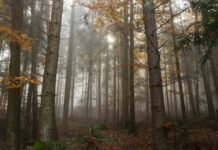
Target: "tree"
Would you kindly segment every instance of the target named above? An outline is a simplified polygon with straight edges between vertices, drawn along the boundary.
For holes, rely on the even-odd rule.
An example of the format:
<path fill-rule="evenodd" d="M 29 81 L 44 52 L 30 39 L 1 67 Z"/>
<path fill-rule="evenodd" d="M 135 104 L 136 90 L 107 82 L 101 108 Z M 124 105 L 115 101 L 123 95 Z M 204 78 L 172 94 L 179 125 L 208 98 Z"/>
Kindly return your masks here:
<path fill-rule="evenodd" d="M 55 140 L 57 137 L 55 114 L 55 93 L 56 77 L 58 60 L 59 50 L 60 36 L 61 26 L 63 7 L 63 0 L 54 0 L 53 3 L 51 21 L 49 27 L 48 39 L 48 43 L 46 57 L 44 75 L 43 77 L 42 94 L 40 113 L 39 134 L 40 138 L 42 141 L 46 141 Z"/>
<path fill-rule="evenodd" d="M 70 36 L 68 50 L 67 67 L 66 69 L 65 90 L 64 102 L 63 119 L 63 126 L 68 127 L 68 119 L 69 113 L 68 115 L 69 110 L 69 106 L 70 94 L 71 88 L 72 72 L 73 66 L 73 62 L 72 58 L 73 60 L 74 50 L 75 52 L 74 47 L 74 8 L 75 10 L 74 6 L 72 6 L 71 19 Z"/>
<path fill-rule="evenodd" d="M 129 48 L 128 37 L 128 0 L 125 0 L 124 3 L 124 26 L 122 29 L 122 33 L 121 31 L 122 37 L 121 35 L 122 41 L 121 39 L 122 48 L 121 65 L 122 65 L 121 69 L 122 75 L 121 74 L 122 82 L 122 108 L 121 119 L 121 123 L 122 127 L 126 128 L 128 126 L 129 122 L 129 93 L 126 91 L 129 91 L 129 84 L 128 80 L 129 72 L 129 67 L 128 52 Z"/>
<path fill-rule="evenodd" d="M 7 131 L 6 129 L 7 135 L 7 143 L 9 147 L 9 149 L 14 150 L 19 150 L 20 148 L 20 121 L 21 101 L 21 87 L 19 86 L 20 87 L 10 88 L 9 90 L 8 97 L 7 118 Z M 10 44 L 10 56 L 11 54 L 10 63 L 9 74 L 11 78 L 15 78 L 20 76 L 20 72 L 21 58 L 20 60 L 21 52 L 21 45 L 16 41 L 11 41 Z M 12 15 L 11 19 L 12 25 L 12 29 L 15 31 L 20 31 L 22 30 L 23 22 L 23 1 L 21 0 L 12 0 L 11 9 L 11 13 Z M 15 82 L 19 85 L 19 80 Z"/>
<path fill-rule="evenodd" d="M 184 96 L 183 87 L 181 73 L 181 69 L 179 59 L 179 53 L 177 49 L 176 40 L 176 34 L 174 24 L 174 18 L 173 13 L 171 0 L 169 0 L 169 7 L 171 19 L 170 22 L 172 33 L 173 47 L 173 51 L 175 55 L 176 72 L 178 82 L 179 90 L 180 99 L 181 103 L 182 111 L 182 116 L 184 120 L 186 118 L 186 114 L 185 103 Z"/>
<path fill-rule="evenodd" d="M 135 49 L 134 44 L 134 23 L 133 25 L 134 17 L 134 5 L 133 0 L 131 0 L 130 3 L 130 51 L 129 53 L 130 57 L 129 55 L 130 61 L 130 71 L 129 84 L 130 88 L 129 86 L 130 94 L 129 98 L 130 100 L 130 124 L 129 128 L 130 132 L 135 133 L 135 99 L 134 82 L 134 47 Z"/>
<path fill-rule="evenodd" d="M 26 138 L 29 139 L 31 134 L 35 140 L 37 136 L 38 120 L 38 111 L 37 92 L 37 85 L 35 84 L 30 83 L 29 86 L 27 99 L 26 110 L 26 120 L 25 124 Z M 37 34 L 37 19 L 35 14 L 36 12 L 35 8 L 36 2 L 36 0 L 33 0 L 31 3 L 31 13 L 32 11 L 31 18 L 31 25 L 30 23 L 31 28 L 30 35 L 32 39 L 37 39 L 38 36 L 39 38 L 39 34 Z M 36 40 L 32 48 L 32 52 L 31 59 L 32 57 L 31 73 L 31 78 L 34 80 L 36 80 L 36 73 L 38 47 L 39 42 L 40 41 Z M 32 115 L 33 121 L 32 128 L 32 135 L 31 133 L 30 131 L 31 127 L 30 122 L 31 124 L 31 107 L 32 109 Z"/>
<path fill-rule="evenodd" d="M 101 78 L 102 64 L 102 60 L 101 56 L 102 58 L 102 54 L 100 51 L 98 58 L 99 56 L 98 61 L 97 67 L 98 65 L 97 69 L 98 67 L 98 86 L 97 84 L 98 91 L 97 89 L 98 93 L 98 97 L 97 95 L 98 103 L 98 119 L 101 123 L 101 116 L 102 118 L 101 111 L 102 113 L 101 102 L 102 104 L 101 99 L 102 101 L 101 89 L 102 85 L 101 87 L 102 82 L 101 84 Z"/>
<path fill-rule="evenodd" d="M 108 122 L 108 118 L 109 106 L 109 49 L 106 49 L 106 53 L 105 64 L 105 124 L 109 123 Z"/>
<path fill-rule="evenodd" d="M 162 87 L 162 82 L 160 66 L 160 55 L 158 49 L 157 31 L 155 15 L 155 10 L 153 0 L 143 0 L 143 6 L 144 22 L 146 38 L 147 48 L 148 63 L 149 73 L 150 93 L 151 97 L 152 119 L 153 135 L 153 142 L 154 150 L 162 150 L 166 149 L 166 143 L 164 135 L 164 130 L 162 127 L 164 123 L 165 119 L 164 104 L 163 92 Z"/>

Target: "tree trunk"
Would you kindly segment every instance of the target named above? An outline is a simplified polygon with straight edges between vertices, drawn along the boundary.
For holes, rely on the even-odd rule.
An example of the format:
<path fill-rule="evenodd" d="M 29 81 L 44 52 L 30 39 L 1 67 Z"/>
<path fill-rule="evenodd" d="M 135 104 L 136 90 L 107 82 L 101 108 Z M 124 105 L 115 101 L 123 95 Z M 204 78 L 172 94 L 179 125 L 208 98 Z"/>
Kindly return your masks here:
<path fill-rule="evenodd" d="M 128 80 L 129 73 L 129 69 L 128 52 L 129 48 L 128 37 L 128 0 L 125 0 L 124 3 L 124 25 L 122 34 L 121 38 L 122 40 L 121 44 L 122 48 L 122 54 L 121 58 L 122 64 L 121 62 L 122 82 L 122 106 L 121 121 L 121 125 L 123 128 L 127 128 L 129 121 L 129 93 L 126 91 L 130 91 L 128 90 L 129 84 L 129 78 Z"/>
<path fill-rule="evenodd" d="M 66 128 L 64 129 L 68 128 L 68 124 L 69 108 L 70 95 L 71 87 L 72 71 L 73 62 L 74 48 L 74 5 L 71 10 L 71 19 L 70 36 L 69 42 L 68 51 L 67 57 L 68 55 L 67 62 L 66 74 L 65 85 L 65 90 L 64 103 L 63 116 L 63 120 L 62 125 Z"/>
<path fill-rule="evenodd" d="M 27 139 L 30 139 L 31 134 L 35 140 L 37 135 L 38 117 L 38 113 L 37 94 L 37 85 L 35 84 L 31 84 L 30 82 L 28 92 L 26 110 L 26 122 L 25 126 L 26 136 Z M 31 38 L 35 39 L 39 38 L 39 34 L 37 34 L 37 24 L 38 26 L 35 14 L 36 13 L 35 9 L 36 1 L 34 0 L 31 3 L 31 13 L 32 11 L 31 18 L 31 29 L 30 34 Z M 37 57 L 38 45 L 38 41 L 36 41 L 33 46 L 32 50 L 31 61 L 32 59 L 31 72 L 31 78 L 34 80 L 36 80 L 36 71 Z M 32 128 L 32 134 L 30 131 L 31 127 L 30 123 L 31 109 L 32 107 L 32 117 L 33 121 Z"/>
<path fill-rule="evenodd" d="M 42 91 L 42 95 L 40 113 L 39 133 L 41 141 L 46 141 L 55 140 L 57 137 L 55 113 L 55 93 L 56 77 L 58 61 L 59 51 L 60 36 L 61 26 L 63 7 L 63 0 L 54 0 L 53 3 L 52 11 L 51 22 L 49 26 L 48 43 L 47 51 L 46 56 L 45 67 L 43 79 Z"/>
<path fill-rule="evenodd" d="M 21 87 L 17 87 L 19 88 L 13 88 L 9 89 L 8 97 L 7 118 L 7 127 L 6 131 L 7 139 L 7 143 L 9 147 L 10 150 L 19 150 L 20 148 L 20 121 L 21 101 Z M 14 79 L 15 78 L 20 76 L 20 68 L 21 62 L 20 58 L 21 54 L 21 48 L 19 44 L 15 42 L 11 41 L 10 44 L 10 62 L 9 73 L 10 77 Z M 12 25 L 12 29 L 16 31 L 20 31 L 22 30 L 23 22 L 23 1 L 21 0 L 12 0 L 11 7 L 11 11 L 12 19 L 11 17 Z M 19 85 L 19 81 L 15 81 L 18 82 Z"/>
<path fill-rule="evenodd" d="M 76 62 L 77 54 L 77 50 L 74 46 L 74 50 L 73 65 L 72 79 L 71 92 L 71 115 L 70 113 L 71 120 L 73 118 L 74 102 L 75 89 L 75 85 L 76 71 Z"/>
<path fill-rule="evenodd" d="M 51 16 L 51 6 L 50 8 L 51 5 L 49 0 L 42 0 L 43 8 L 44 6 L 43 13 L 46 20 L 45 23 L 46 28 L 46 32 L 49 32 L 49 24 Z"/>
<path fill-rule="evenodd" d="M 91 93 L 92 79 L 92 67 L 93 65 L 91 52 L 90 51 L 89 57 L 88 72 L 88 76 L 87 91 L 86 104 L 86 108 L 85 112 L 86 110 L 85 119 L 86 123 L 88 123 L 90 114 L 89 113 L 90 98 Z"/>
<path fill-rule="evenodd" d="M 102 67 L 101 62 L 102 64 L 101 59 L 101 53 L 99 54 L 98 65 L 98 119 L 100 123 L 101 121 L 101 69 Z"/>
<path fill-rule="evenodd" d="M 164 71 L 165 77 L 165 92 L 166 96 L 167 110 L 167 114 L 169 118 L 171 115 L 170 108 L 169 99 L 168 84 L 168 79 L 167 70 L 166 57 L 166 53 L 164 49 L 163 53 L 164 57 L 164 63 L 165 67 Z"/>
<path fill-rule="evenodd" d="M 209 118 L 212 119 L 216 118 L 215 117 L 215 109 L 213 103 L 212 95 L 211 90 L 211 83 L 207 73 L 208 72 L 205 65 L 207 64 L 202 64 L 201 69 L 202 76 L 203 80 L 204 86 L 206 97 L 208 109 Z"/>
<path fill-rule="evenodd" d="M 172 33 L 173 43 L 173 49 L 175 56 L 176 70 L 177 78 L 179 86 L 179 91 L 181 103 L 182 111 L 183 120 L 184 119 L 186 118 L 186 111 L 185 104 L 184 95 L 182 82 L 181 71 L 179 60 L 179 54 L 176 48 L 177 48 L 176 45 L 176 35 L 174 25 L 174 19 L 172 7 L 171 0 L 169 0 L 169 4 L 170 16 L 172 19 L 170 20 Z"/>
<path fill-rule="evenodd" d="M 129 63 L 130 67 L 130 71 L 129 84 L 129 90 L 130 96 L 129 94 L 130 106 L 130 123 L 129 130 L 131 133 L 135 133 L 135 99 L 134 82 L 134 27 L 133 23 L 134 19 L 134 7 L 133 0 L 131 0 L 130 3 L 130 48 L 129 52 L 130 64 Z"/>
<path fill-rule="evenodd" d="M 200 113 L 200 105 L 199 90 L 199 71 L 200 73 L 199 68 L 199 64 L 198 60 L 199 62 L 199 57 L 198 52 L 200 52 L 200 46 L 198 46 L 196 47 L 198 51 L 195 52 L 195 58 L 196 56 L 195 61 L 196 66 L 195 64 L 196 71 L 195 74 L 196 78 L 195 87 L 195 94 L 196 104 L 197 116 L 200 117 L 201 113 L 200 115 L 201 111 Z M 198 23 L 198 14 L 199 13 L 195 12 L 195 23 L 196 21 L 195 28 L 195 35 L 198 36 L 199 32 L 199 27 L 197 21 Z"/>
<path fill-rule="evenodd" d="M 113 121 L 114 125 L 116 125 L 117 109 L 116 110 L 117 104 L 117 93 L 116 95 L 117 89 L 117 72 L 116 57 L 117 59 L 116 54 L 116 50 L 114 47 L 113 65 Z"/>
<path fill-rule="evenodd" d="M 214 80 L 215 84 L 216 95 L 217 94 L 218 96 L 218 58 L 217 60 L 218 56 L 218 47 L 214 47 L 213 49 L 212 47 L 210 54 L 210 58 L 209 56 L 210 59 L 212 70 Z"/>
<path fill-rule="evenodd" d="M 166 140 L 164 136 L 164 130 L 162 127 L 164 123 L 165 119 L 164 104 L 163 92 L 162 87 L 162 82 L 160 66 L 160 55 L 158 50 L 157 29 L 156 25 L 155 12 L 154 5 L 152 0 L 148 0 L 148 1 L 144 0 L 143 3 L 144 23 L 145 27 L 145 31 L 147 42 L 147 52 L 148 60 L 149 76 L 150 90 L 151 98 L 152 116 L 153 136 L 153 146 L 154 150 L 163 150 L 167 149 L 166 146 Z"/>
<path fill-rule="evenodd" d="M 177 117 L 181 114 L 178 113 L 178 107 L 177 96 L 177 92 L 176 85 L 177 84 L 173 83 L 173 91 L 174 103 L 175 113 L 175 117 Z"/>
<path fill-rule="evenodd" d="M 191 110 L 193 117 L 196 118 L 197 116 L 196 107 L 194 99 L 192 85 L 192 81 L 190 76 L 190 72 L 191 68 L 189 67 L 191 63 L 188 58 L 186 58 L 184 61 L 186 76 L 185 78 L 186 80 L 188 91 L 189 98 Z M 187 55 L 186 55 L 186 57 L 190 57 Z"/>
<path fill-rule="evenodd" d="M 107 51 L 109 51 L 107 48 L 106 53 L 106 60 L 105 65 L 106 63 L 105 67 L 105 71 L 106 69 L 105 74 L 105 122 L 103 123 L 107 124 L 108 122 L 108 110 L 109 110 L 108 106 L 109 100 L 108 101 L 109 97 L 108 91 L 109 89 L 109 84 L 108 86 L 109 78 L 109 52 Z"/>

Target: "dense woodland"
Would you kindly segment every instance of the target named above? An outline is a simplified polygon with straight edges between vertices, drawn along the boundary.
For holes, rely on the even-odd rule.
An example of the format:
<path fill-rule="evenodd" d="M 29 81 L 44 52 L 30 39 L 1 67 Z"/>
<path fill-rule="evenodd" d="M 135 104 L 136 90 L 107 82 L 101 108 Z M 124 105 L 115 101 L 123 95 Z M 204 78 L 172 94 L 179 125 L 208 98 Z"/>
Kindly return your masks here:
<path fill-rule="evenodd" d="M 218 0 L 212 0 L 0 0 L 0 149 L 5 150 L 218 150 L 218 44 Z"/>

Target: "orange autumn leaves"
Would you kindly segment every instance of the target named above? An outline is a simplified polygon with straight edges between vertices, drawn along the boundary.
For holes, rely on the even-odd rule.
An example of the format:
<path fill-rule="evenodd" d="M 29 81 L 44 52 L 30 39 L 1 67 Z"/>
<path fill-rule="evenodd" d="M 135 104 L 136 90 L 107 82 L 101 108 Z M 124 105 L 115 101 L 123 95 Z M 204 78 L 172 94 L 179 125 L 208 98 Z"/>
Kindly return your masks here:
<path fill-rule="evenodd" d="M 32 47 L 34 43 L 34 41 L 26 34 L 21 31 L 17 31 L 9 27 L 5 26 L 0 26 L 0 36 L 4 36 L 5 37 L 11 41 L 19 43 L 22 48 L 27 50 L 31 50 Z"/>
<path fill-rule="evenodd" d="M 4 79 L 0 81 L 0 84 L 9 89 L 19 88 L 26 84 L 26 83 L 35 84 L 41 84 L 41 80 L 40 82 L 36 77 L 32 75 L 33 76 L 27 75 L 21 75 L 23 76 L 14 77 L 8 76 L 4 78 Z"/>
<path fill-rule="evenodd" d="M 21 48 L 26 50 L 31 51 L 32 47 L 33 47 L 34 41 L 26 34 L 24 32 L 15 30 L 10 27 L 6 26 L 0 26 L 0 36 L 2 36 L 6 39 L 13 42 L 17 42 L 21 47 Z M 40 81 L 39 81 L 35 75 L 19 75 L 21 76 L 14 77 L 10 76 L 6 76 L 0 81 L 0 85 L 5 86 L 3 87 L 10 89 L 23 87 L 22 86 L 27 83 L 34 84 L 39 84 L 42 82 Z"/>

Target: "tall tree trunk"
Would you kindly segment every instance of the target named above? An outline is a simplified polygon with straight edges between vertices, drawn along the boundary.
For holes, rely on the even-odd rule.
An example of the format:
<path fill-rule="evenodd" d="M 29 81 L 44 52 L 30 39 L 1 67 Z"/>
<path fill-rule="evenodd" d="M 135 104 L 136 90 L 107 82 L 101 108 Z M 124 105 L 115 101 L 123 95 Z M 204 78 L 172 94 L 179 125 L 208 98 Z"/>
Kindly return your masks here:
<path fill-rule="evenodd" d="M 91 83 L 90 81 L 90 86 L 89 99 L 89 111 L 88 116 L 91 121 L 92 119 L 92 102 L 93 98 L 92 100 L 93 95 L 92 91 L 93 93 L 93 73 L 91 69 L 91 73 L 90 76 L 91 74 L 90 79 Z M 92 69 L 93 67 L 93 61 L 92 63 Z"/>
<path fill-rule="evenodd" d="M 175 117 L 179 116 L 180 115 L 178 111 L 178 107 L 177 96 L 177 92 L 176 83 L 173 83 L 173 89 L 174 103 L 175 113 Z"/>
<path fill-rule="evenodd" d="M 86 111 L 85 109 L 86 114 L 85 115 L 85 120 L 87 124 L 89 120 L 89 111 L 90 99 L 92 82 L 92 68 L 93 64 L 91 52 L 90 51 L 89 58 L 88 71 L 88 75 L 87 90 L 86 105 Z"/>
<path fill-rule="evenodd" d="M 121 45 L 123 49 L 122 50 L 122 57 L 121 55 L 122 65 L 121 63 L 122 68 L 121 73 L 122 71 L 122 105 L 121 122 L 121 126 L 125 128 L 128 126 L 129 120 L 129 93 L 126 91 L 130 91 L 128 90 L 129 84 L 128 79 L 129 73 L 129 69 L 128 52 L 129 48 L 128 37 L 128 0 L 125 0 L 124 3 L 124 25 L 122 34 L 121 38 L 122 40 Z"/>
<path fill-rule="evenodd" d="M 57 85 L 56 104 L 57 102 L 56 107 L 56 113 L 57 117 L 60 117 L 61 112 L 60 114 L 61 105 L 62 93 L 62 88 L 63 80 L 62 82 L 63 76 L 62 68 L 63 64 L 63 62 L 61 58 L 59 62 L 59 67 L 58 72 L 59 74 L 58 79 L 57 83 L 58 81 Z"/>
<path fill-rule="evenodd" d="M 201 69 L 202 76 L 203 80 L 204 86 L 206 97 L 208 109 L 209 118 L 212 119 L 216 118 L 215 117 L 215 109 L 213 103 L 212 95 L 211 90 L 211 83 L 207 73 L 209 71 L 205 68 L 207 67 L 206 64 L 202 64 Z"/>
<path fill-rule="evenodd" d="M 108 83 L 109 81 L 109 51 L 107 48 L 106 53 L 106 60 L 105 65 L 106 63 L 105 67 L 105 71 L 106 69 L 105 74 L 105 122 L 103 123 L 107 124 L 108 122 L 108 113 L 109 107 L 108 109 L 109 103 L 109 99 L 108 101 L 109 97 L 109 93 L 108 95 L 109 87 Z"/>
<path fill-rule="evenodd" d="M 173 13 L 171 0 L 169 0 L 169 4 L 170 16 L 172 19 L 170 20 L 172 33 L 173 43 L 173 50 L 175 55 L 176 67 L 177 78 L 179 86 L 179 91 L 181 103 L 182 111 L 183 120 L 184 119 L 186 118 L 186 114 L 185 103 L 184 96 L 183 87 L 181 73 L 181 69 L 179 61 L 179 54 L 176 48 L 177 48 L 176 45 L 176 35 L 174 25 L 174 18 Z"/>
<path fill-rule="evenodd" d="M 116 109 L 117 105 L 117 93 L 116 95 L 117 89 L 117 66 L 116 61 L 117 55 L 116 50 L 114 47 L 113 60 L 113 121 L 114 125 L 116 125 L 117 111 L 117 107 Z"/>
<path fill-rule="evenodd" d="M 199 90 L 199 70 L 200 72 L 199 67 L 199 54 L 198 54 L 200 51 L 200 46 L 197 46 L 196 49 L 199 50 L 195 52 L 195 66 L 196 70 L 195 74 L 196 78 L 195 87 L 195 93 L 196 105 L 197 115 L 199 118 L 201 114 L 200 113 L 200 105 Z M 197 37 L 199 33 L 199 26 L 197 22 L 198 22 L 198 14 L 199 13 L 195 12 L 195 23 L 196 21 L 195 28 L 195 36 Z"/>
<path fill-rule="evenodd" d="M 25 126 L 26 136 L 27 139 L 30 139 L 31 134 L 35 140 L 36 137 L 37 135 L 38 115 L 38 111 L 37 96 L 37 85 L 35 84 L 29 84 L 28 94 L 27 98 L 26 115 L 26 122 Z M 34 0 L 31 3 L 31 13 L 32 11 L 31 18 L 31 28 L 30 35 L 33 39 L 37 39 L 38 36 L 39 38 L 39 34 L 37 34 L 37 24 L 38 26 L 35 14 L 36 13 L 35 9 L 36 1 Z M 37 57 L 38 45 L 38 41 L 35 41 L 34 45 L 33 45 L 31 58 L 32 62 L 31 69 L 31 78 L 34 80 L 36 80 L 36 71 Z M 30 123 L 31 109 L 32 107 L 32 118 L 33 122 L 32 127 L 32 134 L 30 131 L 31 127 Z"/>
<path fill-rule="evenodd" d="M 7 139 L 7 143 L 9 147 L 10 150 L 19 150 L 20 148 L 20 121 L 21 101 L 21 87 L 17 87 L 19 88 L 13 88 L 9 89 L 8 97 L 7 118 L 7 127 L 6 131 Z M 21 48 L 19 44 L 11 40 L 10 45 L 10 61 L 9 74 L 11 78 L 15 78 L 20 76 L 20 68 L 21 62 L 20 58 L 21 54 Z M 12 19 L 11 17 L 12 25 L 12 29 L 16 31 L 20 31 L 22 30 L 23 22 L 23 1 L 21 0 L 12 0 L 11 7 L 11 11 Z"/>
<path fill-rule="evenodd" d="M 130 64 L 130 69 L 129 86 L 129 90 L 130 96 L 129 94 L 130 106 L 130 123 L 129 130 L 131 133 L 135 133 L 135 99 L 134 82 L 134 23 L 133 25 L 134 17 L 134 5 L 133 0 L 131 0 L 130 3 L 130 48 L 129 52 Z"/>
<path fill-rule="evenodd" d="M 197 116 L 196 107 L 194 99 L 192 85 L 192 81 L 190 76 L 190 72 L 191 68 L 189 67 L 191 62 L 190 63 L 189 58 L 186 58 L 184 61 L 186 76 L 185 78 L 186 80 L 188 91 L 189 98 L 191 110 L 193 117 L 196 118 Z M 189 57 L 187 54 L 186 57 Z"/>
<path fill-rule="evenodd" d="M 217 94 L 218 96 L 218 58 L 217 60 L 218 56 L 218 47 L 214 47 L 213 49 L 212 47 L 210 54 L 210 58 L 209 56 L 210 59 L 212 70 L 214 80 L 215 84 L 216 95 Z"/>
<path fill-rule="evenodd" d="M 101 123 L 101 72 L 102 64 L 101 66 L 102 61 L 101 63 L 101 58 L 102 56 L 100 52 L 98 60 L 98 119 Z"/>
<path fill-rule="evenodd" d="M 120 67 L 117 67 L 116 72 L 117 70 L 117 121 L 116 121 L 119 126 L 120 122 L 120 106 L 121 106 L 120 104 L 122 99 L 121 94 L 121 86 L 120 82 L 121 76 L 122 75 L 120 69 Z M 121 58 L 122 48 L 119 46 L 121 46 L 120 44 L 120 40 L 118 40 L 118 48 L 117 59 L 118 65 L 116 66 L 121 66 L 122 62 L 121 64 Z"/>
<path fill-rule="evenodd" d="M 43 79 L 42 91 L 42 95 L 40 113 L 39 133 L 41 141 L 46 141 L 55 140 L 57 137 L 57 132 L 55 114 L 55 93 L 56 77 L 58 61 L 59 51 L 60 36 L 61 26 L 63 7 L 63 0 L 54 0 L 53 3 L 52 11 L 51 22 L 49 26 L 48 43 L 47 51 L 46 56 L 45 67 Z"/>
<path fill-rule="evenodd" d="M 168 84 L 168 79 L 167 70 L 166 57 L 166 53 L 164 49 L 163 53 L 164 57 L 164 63 L 165 67 L 164 71 L 165 77 L 165 92 L 166 96 L 167 110 L 167 114 L 169 118 L 171 114 L 170 109 L 169 99 Z"/>
<path fill-rule="evenodd" d="M 73 62 L 74 48 L 74 6 L 72 6 L 71 13 L 71 19 L 70 36 L 68 50 L 67 67 L 66 70 L 65 89 L 64 103 L 63 116 L 63 120 L 62 124 L 65 128 L 65 130 L 68 126 L 69 107 L 70 95 L 71 87 L 72 71 Z"/>
<path fill-rule="evenodd" d="M 43 14 L 46 20 L 45 21 L 46 28 L 46 32 L 49 32 L 49 24 L 51 16 L 51 6 L 50 8 L 51 5 L 49 0 L 42 0 L 43 8 L 44 6 L 43 13 Z"/>
<path fill-rule="evenodd" d="M 218 98 L 218 58 L 217 60 L 218 56 L 218 48 L 216 44 L 215 46 L 213 42 L 212 44 L 209 44 L 208 47 L 209 54 L 209 58 L 211 65 L 213 75 L 215 86 L 216 94 Z M 210 19 L 209 20 L 209 16 L 206 11 L 202 11 L 202 15 L 203 25 L 206 29 L 208 23 Z"/>
<path fill-rule="evenodd" d="M 73 115 L 74 109 L 74 102 L 75 90 L 75 86 L 76 72 L 76 62 L 77 54 L 77 50 L 74 46 L 74 50 L 73 65 L 72 79 L 71 92 L 71 112 L 70 116 L 72 120 L 74 113 Z"/>
<path fill-rule="evenodd" d="M 149 83 L 149 72 L 147 68 L 145 68 L 144 72 L 145 70 L 145 100 L 146 108 L 145 106 L 146 119 L 149 119 L 150 115 L 150 97 L 149 92 L 150 94 Z M 147 63 L 148 65 L 148 62 Z"/>
<path fill-rule="evenodd" d="M 162 82 L 160 66 L 160 55 L 158 49 L 157 31 L 155 15 L 155 10 L 153 0 L 143 0 L 143 7 L 144 19 L 145 31 L 147 42 L 147 54 L 148 58 L 149 78 L 150 87 L 151 101 L 152 112 L 153 140 L 153 144 L 154 150 L 163 150 L 167 149 L 166 146 L 166 140 L 164 136 L 164 130 L 161 125 L 163 125 L 165 120 L 164 103 L 163 93 L 162 86 Z"/>

